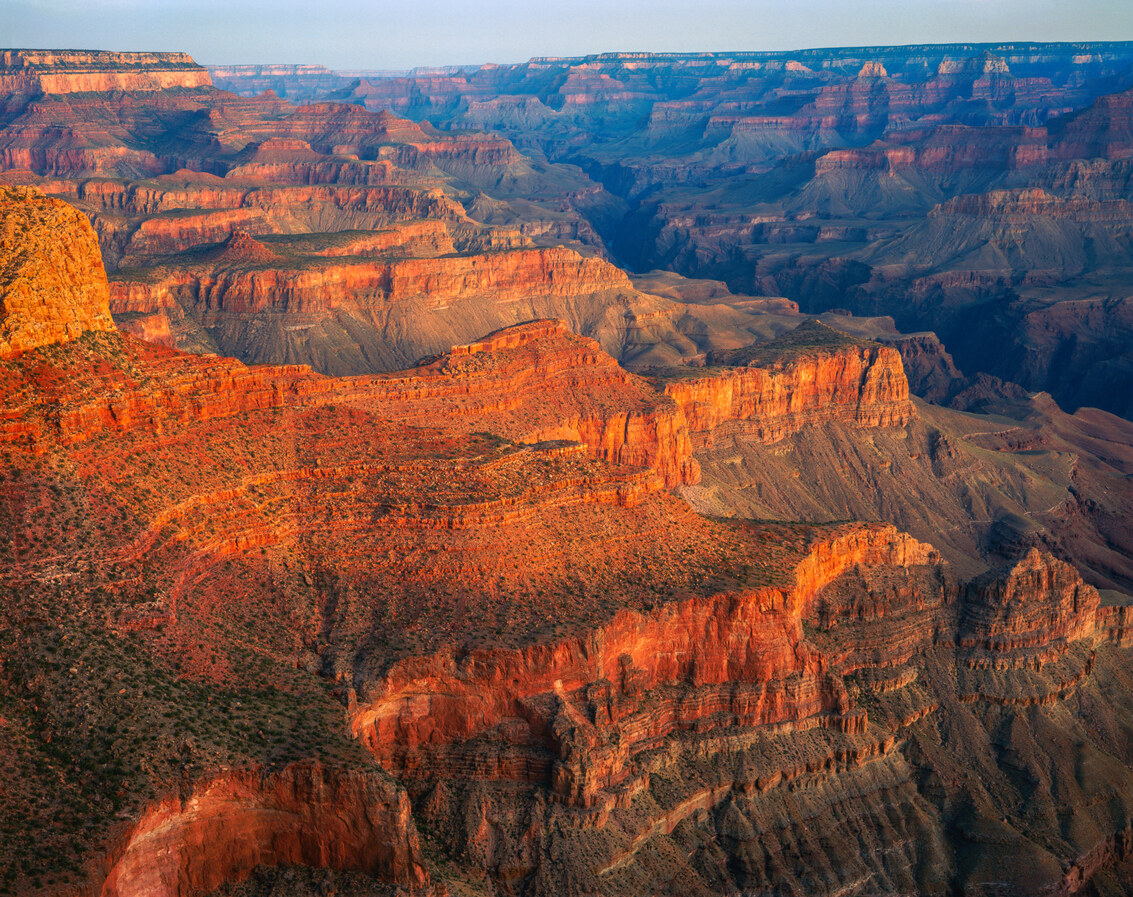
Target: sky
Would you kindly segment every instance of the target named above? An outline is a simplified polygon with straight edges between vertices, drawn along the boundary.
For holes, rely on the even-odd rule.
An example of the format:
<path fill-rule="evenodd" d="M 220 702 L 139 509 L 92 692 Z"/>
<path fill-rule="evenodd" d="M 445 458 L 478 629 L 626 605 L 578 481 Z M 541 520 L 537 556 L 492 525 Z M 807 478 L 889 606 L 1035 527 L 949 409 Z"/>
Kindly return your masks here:
<path fill-rule="evenodd" d="M 575 56 L 607 51 L 688 51 L 785 50 L 812 47 L 951 42 L 1133 40 L 1133 0 L 729 0 L 256 0 L 0 0 L 0 43 L 7 47 L 130 50 L 183 50 L 203 65 L 289 63 L 321 64 L 343 70 L 399 70 L 417 66 L 520 62 L 537 55 Z"/>

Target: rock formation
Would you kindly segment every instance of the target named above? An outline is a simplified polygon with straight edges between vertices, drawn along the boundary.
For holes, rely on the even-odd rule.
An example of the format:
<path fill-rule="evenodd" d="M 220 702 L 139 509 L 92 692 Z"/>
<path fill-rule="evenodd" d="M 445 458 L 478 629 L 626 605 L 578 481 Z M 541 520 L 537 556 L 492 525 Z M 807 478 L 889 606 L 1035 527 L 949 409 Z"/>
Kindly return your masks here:
<path fill-rule="evenodd" d="M 967 603 L 965 619 L 961 622 L 960 645 L 973 650 L 973 654 L 987 656 L 989 663 L 1017 666 L 1042 664 L 1037 654 L 1044 651 L 1064 652 L 1070 643 L 1093 634 L 1098 616 L 1099 603 L 1096 591 L 1085 585 L 1072 567 L 1032 549 L 1002 577 L 988 576 L 974 584 L 972 600 Z M 969 662 L 974 665 L 981 662 L 974 659 Z"/>
<path fill-rule="evenodd" d="M 332 262 L 287 269 L 271 264 L 275 260 L 262 249 L 253 254 L 229 251 L 216 255 L 204 272 L 170 272 L 166 280 L 115 281 L 115 295 L 128 294 L 131 305 L 118 301 L 121 311 L 155 309 L 169 296 L 192 310 L 249 315 L 266 310 L 298 314 L 332 310 L 336 304 L 378 308 L 426 296 L 431 304 L 446 305 L 478 293 L 505 305 L 542 291 L 565 298 L 631 287 L 625 273 L 598 259 L 586 259 L 567 249 L 528 249 L 504 254 L 404 260 L 392 262 Z M 329 293 L 326 283 L 336 284 L 336 292 Z"/>
<path fill-rule="evenodd" d="M 414 232 L 401 228 L 391 232 L 385 247 L 371 239 L 368 250 L 357 236 L 341 252 L 323 249 L 314 254 L 270 258 L 268 248 L 238 253 L 230 247 L 208 254 L 190 253 L 185 269 L 169 265 L 138 280 L 116 277 L 111 286 L 111 309 L 117 314 L 165 315 L 173 324 L 184 321 L 219 349 L 252 362 L 306 362 L 327 373 L 357 373 L 396 369 L 497 328 L 535 318 L 555 317 L 567 320 L 580 332 L 600 338 L 607 349 L 621 355 L 626 338 L 627 316 L 647 316 L 665 302 L 635 293 L 625 273 L 600 259 L 586 258 L 567 248 L 528 248 L 413 258 Z M 431 232 L 416 228 L 423 237 Z"/>
<path fill-rule="evenodd" d="M 987 377 L 968 383 L 948 362 L 939 372 L 953 408 L 981 412 L 961 413 L 914 400 L 910 406 L 894 348 L 875 346 L 809 323 L 773 341 L 721 357 L 750 363 L 737 369 L 687 369 L 660 380 L 687 413 L 701 482 L 683 493 L 701 512 L 762 518 L 824 521 L 857 518 L 886 520 L 935 545 L 956 568 L 972 575 L 1036 546 L 1073 560 L 1096 587 L 1127 591 L 1133 582 L 1128 553 L 1133 546 L 1122 521 L 1133 508 L 1123 480 L 1133 468 L 1128 422 L 1095 409 L 1067 415 L 1051 399 Z M 824 366 L 838 371 L 851 358 L 855 369 L 870 356 L 876 360 L 856 378 L 828 383 L 827 403 L 811 411 L 765 405 L 768 416 L 743 417 L 780 386 L 799 384 L 789 396 L 806 396 Z M 734 420 L 719 416 L 721 406 L 741 410 Z M 761 386 L 752 396 L 744 387 Z"/>
<path fill-rule="evenodd" d="M 98 51 L 0 50 L 0 90 L 6 93 L 53 94 L 100 91 L 149 91 L 173 88 L 197 88 L 211 86 L 211 80 L 207 70 L 196 64 L 186 53 L 131 53 Z"/>
<path fill-rule="evenodd" d="M 115 329 L 108 306 L 109 294 L 95 235 L 85 217 L 63 202 L 49 198 L 33 189 L 0 188 L 0 338 L 0 356 L 74 339 L 87 332 L 108 331 Z"/>
<path fill-rule="evenodd" d="M 774 442 L 817 423 L 839 421 L 867 428 L 903 426 L 913 417 L 907 382 L 899 353 L 891 347 L 859 345 L 816 321 L 799 326 L 789 337 L 751 351 L 710 356 L 710 362 L 748 362 L 743 366 L 701 377 L 689 377 L 687 373 L 665 385 L 665 391 L 677 402 L 693 432 L 708 433 L 728 421 L 747 422 L 744 431 L 765 442 Z"/>
<path fill-rule="evenodd" d="M 129 834 L 99 893 L 105 897 L 140 897 L 144 895 L 209 893 L 226 882 L 246 877 L 257 865 L 300 865 L 376 873 L 376 877 L 421 891 L 428 881 L 406 796 L 377 776 L 341 775 L 311 763 L 295 764 L 269 776 L 249 770 L 217 776 L 214 781 L 195 783 L 193 794 L 184 799 L 170 798 L 149 809 Z"/>

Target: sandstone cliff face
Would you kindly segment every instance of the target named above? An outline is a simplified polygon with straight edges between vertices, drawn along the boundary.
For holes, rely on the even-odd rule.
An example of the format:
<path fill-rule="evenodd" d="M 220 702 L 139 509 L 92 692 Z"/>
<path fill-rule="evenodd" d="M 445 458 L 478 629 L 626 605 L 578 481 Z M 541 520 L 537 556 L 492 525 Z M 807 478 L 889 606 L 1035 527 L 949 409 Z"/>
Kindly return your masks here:
<path fill-rule="evenodd" d="M 431 258 L 407 258 L 395 247 L 384 257 L 368 258 L 364 247 L 355 246 L 348 257 L 322 250 L 274 262 L 243 259 L 224 253 L 192 255 L 190 265 L 159 268 L 142 281 L 117 277 L 112 284 L 112 309 L 117 313 L 151 314 L 170 309 L 174 318 L 187 318 L 221 351 L 255 363 L 305 362 L 324 372 L 338 374 L 396 370 L 494 330 L 536 318 L 557 317 L 568 321 L 575 331 L 600 338 L 605 351 L 619 355 L 630 336 L 633 312 L 645 316 L 659 311 L 661 336 L 683 344 L 666 312 L 669 302 L 635 292 L 624 272 L 599 259 L 584 257 L 566 247 L 497 249 Z M 476 244 L 478 237 L 461 235 L 462 242 Z"/>
<path fill-rule="evenodd" d="M 1051 705 L 1087 683 L 1107 639 L 1119 638 L 1111 618 L 1097 613 L 1096 593 L 1054 558 L 1036 554 L 961 593 L 929 547 L 885 527 L 858 527 L 815 542 L 796 566 L 791 587 L 667 604 L 653 612 L 620 614 L 586 638 L 510 651 L 447 652 L 398 664 L 359 697 L 354 730 L 387 768 L 399 770 L 429 824 L 450 834 L 469 858 L 495 870 L 494 881 L 515 886 L 530 875 L 544 887 L 600 888 L 631 894 L 648 875 L 636 864 L 657 863 L 660 840 L 717 844 L 720 868 L 744 856 L 726 875 L 735 887 L 774 887 L 787 870 L 762 865 L 780 850 L 805 850 L 807 825 L 834 834 L 814 805 L 850 810 L 840 789 L 851 782 L 860 803 L 850 816 L 855 829 L 895 808 L 927 823 L 938 812 L 909 790 L 901 743 L 929 744 L 933 725 L 955 725 L 954 706 Z M 875 861 L 847 852 L 821 893 L 835 893 L 864 879 L 911 880 L 908 862 L 946 869 L 950 861 L 926 843 L 912 859 Z M 975 893 L 995 880 L 1006 893 L 1028 894 L 1042 882 L 1067 890 L 1060 867 L 1044 858 L 1040 867 L 1008 875 L 982 864 L 962 874 Z M 1125 835 L 1085 835 L 1074 853 L 1070 875 L 1076 881 L 1120 857 Z M 989 610 L 1016 619 L 1022 642 L 994 638 L 973 652 L 969 635 Z M 579 836 L 554 835 L 559 851 L 568 842 L 591 857 L 566 876 L 550 859 L 551 831 L 569 814 Z M 547 790 L 555 801 L 520 810 L 502 795 L 520 789 Z M 700 862 L 693 873 L 677 861 L 670 874 L 691 875 L 681 889 L 719 887 Z M 771 806 L 798 818 L 771 829 L 772 845 L 754 846 Z M 935 672 L 958 647 L 965 672 L 952 683 Z M 981 814 L 1002 812 L 1002 804 L 976 794 Z M 944 774 L 949 760 L 926 761 Z"/>
<path fill-rule="evenodd" d="M 300 223 L 305 215 L 328 217 L 333 210 L 345 214 L 353 212 L 363 216 L 353 221 L 354 229 L 369 229 L 389 222 L 408 219 L 465 220 L 462 207 L 439 190 L 400 185 L 366 187 L 338 184 L 321 186 L 248 184 L 194 171 L 181 170 L 147 182 L 125 182 L 99 179 L 83 180 L 73 186 L 75 199 L 94 210 L 146 218 L 164 213 L 208 210 L 221 211 L 245 208 L 266 216 L 274 212 L 279 218 L 276 229 L 286 231 L 288 222 Z M 348 227 L 315 228 L 311 219 L 306 231 L 332 231 Z M 170 243 L 157 249 L 183 248 L 209 240 L 198 240 L 175 248 Z"/>
<path fill-rule="evenodd" d="M 1097 591 L 1085 583 L 1072 567 L 1033 548 L 1004 574 L 991 574 L 974 583 L 960 631 L 960 646 L 973 649 L 970 664 L 1040 665 L 1045 651 L 1059 657 L 1071 642 L 1093 636 L 1097 628 L 1100 606 Z"/>
<path fill-rule="evenodd" d="M 490 295 L 494 302 L 509 303 L 534 293 L 571 297 L 611 289 L 631 289 L 628 276 L 602 260 L 583 258 L 568 249 L 532 249 L 489 255 L 343 264 L 323 263 L 308 270 L 260 266 L 247 270 L 224 270 L 223 259 L 218 271 L 178 272 L 145 284 L 123 280 L 114 282 L 116 295 L 129 294 L 129 307 L 117 303 L 116 310 L 142 310 L 143 296 L 150 296 L 149 308 L 160 308 L 161 297 L 171 295 L 189 309 L 204 314 L 252 314 L 267 310 L 288 313 L 310 313 L 343 306 L 365 309 L 423 297 L 433 305 L 443 305 L 474 295 Z"/>
<path fill-rule="evenodd" d="M 176 339 L 171 330 L 170 319 L 162 312 L 132 316 L 128 319 L 119 321 L 119 326 L 122 331 L 133 335 L 144 341 L 153 343 L 171 348 L 175 346 Z"/>
<path fill-rule="evenodd" d="M 259 865 L 299 865 L 365 872 L 379 879 L 420 892 L 429 882 L 407 796 L 394 785 L 373 775 L 328 769 L 317 763 L 301 763 L 271 774 L 236 770 L 193 785 L 191 795 L 168 799 L 150 808 L 129 832 L 101 887 L 99 897 L 174 897 L 207 894 L 226 883 L 240 881 Z"/>
<path fill-rule="evenodd" d="M 74 339 L 86 332 L 115 330 L 108 306 L 109 294 L 95 235 L 85 217 L 63 202 L 46 197 L 37 190 L 25 188 L 0 188 L 0 356 Z"/>
<path fill-rule="evenodd" d="M 179 364 L 176 355 L 153 358 L 151 369 L 158 376 L 145 386 L 127 377 L 104 384 L 100 390 L 68 395 L 65 406 L 54 410 L 53 416 L 59 439 L 66 443 L 80 443 L 111 433 L 140 429 L 157 432 L 179 423 L 220 419 L 255 410 L 265 410 L 282 405 L 286 397 L 325 393 L 329 386 L 306 366 L 249 367 L 230 359 L 202 359 L 191 365 Z"/>
<path fill-rule="evenodd" d="M 108 270 L 131 266 L 134 277 L 160 277 L 168 254 L 197 250 L 185 263 L 201 266 L 200 247 L 224 242 L 239 231 L 258 237 L 266 235 L 295 235 L 284 244 L 304 257 L 428 257 L 529 247 L 531 242 L 514 230 L 480 226 L 468 218 L 460 204 L 426 182 L 418 186 L 393 185 L 354 187 L 341 183 L 312 186 L 249 184 L 182 170 L 141 184 L 98 179 L 78 182 L 43 182 L 43 187 L 88 212 L 97 231 Z M 214 253 L 207 258 L 217 264 Z"/>
<path fill-rule="evenodd" d="M 438 254 L 453 251 L 440 234 L 449 225 L 471 225 L 461 206 L 438 190 L 400 185 L 359 186 L 337 183 L 314 186 L 242 184 L 209 175 L 181 172 L 143 184 L 91 179 L 75 185 L 73 194 L 59 186 L 60 194 L 87 210 L 98 232 L 107 264 L 113 268 L 122 263 L 148 264 L 153 254 L 177 252 L 225 240 L 237 229 L 253 234 L 364 231 L 390 229 L 410 243 L 415 235 L 405 230 L 432 226 Z"/>
<path fill-rule="evenodd" d="M 494 731 L 514 748 L 552 752 L 551 767 L 542 759 L 461 767 L 466 774 L 540 781 L 569 806 L 612 808 L 633 770 L 635 756 L 680 731 L 706 732 L 720 725 L 739 727 L 821 725 L 849 732 L 864 732 L 868 717 L 853 712 L 842 684 L 830 675 L 829 662 L 802 643 L 801 620 L 809 617 L 816 595 L 846 571 L 858 565 L 909 567 L 937 563 L 929 548 L 889 528 L 855 530 L 813 545 L 794 572 L 794 586 L 671 603 L 651 614 L 623 613 L 581 640 L 508 652 L 478 652 L 458 658 L 444 655 L 398 664 L 373 686 L 351 722 L 355 732 L 386 768 L 428 777 L 459 762 L 457 744 Z M 677 685 L 689 691 L 679 699 L 647 699 Z M 517 716 L 523 721 L 517 727 L 507 721 Z"/>
<path fill-rule="evenodd" d="M 914 416 L 900 355 L 894 348 L 865 346 L 807 355 L 767 367 L 749 367 L 693 379 L 684 379 L 666 384 L 665 391 L 681 408 L 692 432 L 708 433 L 726 421 L 741 422 L 744 431 L 765 442 L 774 442 L 809 425 L 826 421 L 838 421 L 869 428 L 903 426 Z"/>

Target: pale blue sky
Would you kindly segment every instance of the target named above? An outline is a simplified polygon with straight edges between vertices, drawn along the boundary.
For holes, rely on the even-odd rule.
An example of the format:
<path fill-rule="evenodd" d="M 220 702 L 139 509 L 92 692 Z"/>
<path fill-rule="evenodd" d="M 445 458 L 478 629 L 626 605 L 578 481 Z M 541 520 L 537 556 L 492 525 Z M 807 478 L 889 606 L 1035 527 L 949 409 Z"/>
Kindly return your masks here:
<path fill-rule="evenodd" d="M 302 62 L 346 69 L 396 69 L 427 65 L 522 61 L 536 55 L 576 55 L 613 50 L 691 51 L 696 50 L 771 50 L 823 46 L 984 41 L 1133 40 L 1133 0 L 751 0 L 418 0 L 119 0 L 0 0 L 0 44 L 11 47 L 185 50 L 203 64 Z"/>

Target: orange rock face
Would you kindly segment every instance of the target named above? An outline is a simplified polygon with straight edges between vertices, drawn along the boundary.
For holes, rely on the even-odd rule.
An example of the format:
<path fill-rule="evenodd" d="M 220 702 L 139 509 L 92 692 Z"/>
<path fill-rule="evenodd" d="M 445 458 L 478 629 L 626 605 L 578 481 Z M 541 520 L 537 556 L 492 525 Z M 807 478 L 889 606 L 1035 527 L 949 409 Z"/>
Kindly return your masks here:
<path fill-rule="evenodd" d="M 665 391 L 680 407 L 691 431 L 705 434 L 728 421 L 740 422 L 745 432 L 771 443 L 813 424 L 829 420 L 867 428 L 902 426 L 912 418 L 913 411 L 900 354 L 891 347 L 864 346 L 811 353 L 766 367 L 739 368 L 709 376 L 676 380 L 665 385 Z"/>
<path fill-rule="evenodd" d="M 221 419 L 254 410 L 264 410 L 282 405 L 283 396 L 327 392 L 327 385 L 305 366 L 249 367 L 230 359 L 203 359 L 192 365 L 182 365 L 176 357 L 156 355 L 151 360 L 151 370 L 160 375 L 156 383 L 142 386 L 128 377 L 116 377 L 96 390 L 71 393 L 54 418 L 58 438 L 67 443 L 80 443 L 111 432 L 123 432 L 140 428 L 159 432 L 166 427 L 179 422 Z"/>
<path fill-rule="evenodd" d="M 374 231 L 396 225 L 386 237 L 386 249 L 396 246 L 395 236 L 400 235 L 402 244 L 433 241 L 438 252 L 451 252 L 456 247 L 444 241 L 449 225 L 469 225 L 462 207 L 439 191 L 398 185 L 356 186 L 340 183 L 312 186 L 244 184 L 190 172 L 179 172 L 141 185 L 94 179 L 75 185 L 58 185 L 59 194 L 78 203 L 92 216 L 109 263 L 121 259 L 143 264 L 151 254 L 177 252 L 204 244 L 224 242 L 237 229 L 254 235 L 327 231 Z M 353 254 L 369 255 L 374 247 Z"/>
<path fill-rule="evenodd" d="M 196 784 L 192 795 L 181 799 L 170 798 L 148 809 L 130 832 L 99 891 L 100 897 L 157 897 L 181 894 L 207 894 L 226 882 L 244 879 L 257 865 L 299 865 L 364 872 L 423 894 L 428 881 L 406 793 L 376 776 L 329 770 L 314 762 L 292 765 L 274 774 L 246 771 L 230 772 Z"/>
<path fill-rule="evenodd" d="M 86 218 L 62 201 L 47 198 L 37 190 L 23 188 L 0 188 L 0 356 L 74 339 L 89 331 L 111 331 L 115 329 L 110 314 L 108 289 L 96 238 Z"/>
<path fill-rule="evenodd" d="M 441 358 L 402 374 L 359 379 L 366 392 L 354 401 L 436 428 L 491 426 L 494 432 L 528 443 L 563 440 L 583 443 L 595 457 L 616 464 L 645 467 L 657 472 L 668 487 L 697 481 L 698 475 L 687 430 L 679 410 L 669 398 L 654 391 L 645 381 L 621 369 L 593 340 L 573 334 L 561 321 L 537 321 L 502 330 L 472 344 L 458 346 Z"/>
<path fill-rule="evenodd" d="M 172 348 L 175 344 L 175 338 L 171 330 L 169 318 L 164 314 L 159 312 L 130 318 L 121 322 L 120 329 L 145 341 L 166 346 Z"/>
<path fill-rule="evenodd" d="M 794 584 L 669 604 L 652 614 L 622 613 L 581 640 L 506 652 L 478 652 L 466 657 L 435 656 L 425 665 L 415 659 L 395 666 L 374 687 L 351 721 L 353 729 L 386 768 L 429 777 L 456 762 L 449 746 L 504 727 L 505 720 L 518 715 L 524 723 L 505 737 L 513 747 L 544 748 L 556 756 L 550 769 L 543 768 L 553 793 L 568 804 L 591 808 L 600 802 L 600 793 L 623 790 L 635 754 L 679 731 L 706 731 L 721 725 L 745 727 L 818 724 L 855 732 L 864 731 L 868 719 L 862 712 L 850 713 L 851 704 L 841 682 L 830 675 L 829 661 L 803 644 L 801 625 L 818 593 L 855 565 L 907 567 L 937 563 L 929 548 L 890 528 L 861 528 L 815 543 L 793 572 Z M 531 757 L 525 764 L 500 766 L 486 764 L 467 773 L 539 780 L 540 763 Z M 689 691 L 677 701 L 647 700 L 647 696 L 679 685 Z"/>
<path fill-rule="evenodd" d="M 625 273 L 601 259 L 588 258 L 569 248 L 514 247 L 483 229 L 410 224 L 365 239 L 349 233 L 322 242 L 297 236 L 285 243 L 245 238 L 262 247 L 252 252 L 229 246 L 186 254 L 184 264 L 165 264 L 140 279 L 118 274 L 111 284 L 111 309 L 117 314 L 151 314 L 168 309 L 173 322 L 184 320 L 226 352 L 256 362 L 303 361 L 326 373 L 360 373 L 398 369 L 502 327 L 537 318 L 560 317 L 580 331 L 602 336 L 604 349 L 615 353 L 628 338 L 629 312 L 646 313 L 666 301 L 636 293 Z M 465 252 L 428 257 L 459 242 Z M 671 334 L 673 326 L 663 314 L 661 323 Z"/>
<path fill-rule="evenodd" d="M 231 359 L 190 358 L 155 353 L 146 361 L 156 375 L 153 384 L 142 390 L 125 378 L 100 384 L 99 392 L 71 392 L 56 418 L 59 438 L 72 445 L 115 431 L 123 432 L 140 428 L 160 430 L 190 421 L 205 421 L 286 406 L 292 402 L 344 402 L 386 418 L 442 432 L 466 433 L 486 426 L 502 436 L 524 443 L 580 442 L 593 457 L 615 464 L 652 470 L 667 487 L 696 482 L 698 474 L 688 433 L 676 404 L 641 379 L 618 366 L 593 340 L 575 335 L 559 321 L 540 321 L 502 330 L 477 343 L 454 347 L 450 353 L 414 369 L 384 376 L 335 379 L 320 377 L 305 366 L 246 366 Z"/>
<path fill-rule="evenodd" d="M 566 248 L 520 250 L 490 255 L 341 264 L 323 263 L 316 267 L 293 269 L 266 267 L 233 271 L 220 270 L 171 273 L 166 279 L 140 284 L 126 280 L 115 281 L 116 310 L 141 310 L 142 305 L 159 308 L 164 296 L 174 296 L 189 308 L 205 314 L 249 314 L 267 310 L 303 314 L 347 307 L 378 313 L 383 306 L 421 298 L 436 306 L 472 296 L 486 295 L 496 302 L 507 303 L 535 293 L 571 297 L 612 289 L 631 289 L 627 275 L 602 260 L 586 259 Z"/>

